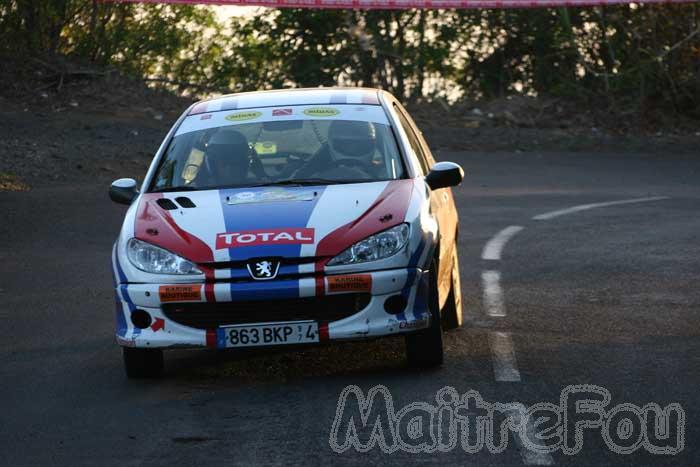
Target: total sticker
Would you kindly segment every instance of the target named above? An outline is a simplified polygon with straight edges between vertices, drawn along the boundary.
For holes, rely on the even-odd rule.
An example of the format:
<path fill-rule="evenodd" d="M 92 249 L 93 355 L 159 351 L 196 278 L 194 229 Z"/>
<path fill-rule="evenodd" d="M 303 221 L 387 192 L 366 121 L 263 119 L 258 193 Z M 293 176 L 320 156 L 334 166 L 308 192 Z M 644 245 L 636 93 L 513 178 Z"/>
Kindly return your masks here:
<path fill-rule="evenodd" d="M 331 276 L 327 278 L 328 293 L 341 292 L 370 292 L 372 284 L 372 276 L 369 274 L 360 274 L 358 275 L 353 275 Z"/>
<path fill-rule="evenodd" d="M 308 116 L 319 117 L 332 117 L 340 114 L 340 110 L 330 107 L 316 107 L 312 108 L 309 108 L 303 111 L 304 114 Z"/>
<path fill-rule="evenodd" d="M 159 287 L 159 295 L 161 303 L 162 302 L 197 301 L 201 299 L 201 292 L 202 284 L 196 284 L 194 285 L 165 285 Z"/>
<path fill-rule="evenodd" d="M 227 115 L 225 118 L 230 121 L 240 121 L 253 120 L 258 118 L 263 114 L 258 111 L 242 111 L 244 112 L 239 112 Z"/>

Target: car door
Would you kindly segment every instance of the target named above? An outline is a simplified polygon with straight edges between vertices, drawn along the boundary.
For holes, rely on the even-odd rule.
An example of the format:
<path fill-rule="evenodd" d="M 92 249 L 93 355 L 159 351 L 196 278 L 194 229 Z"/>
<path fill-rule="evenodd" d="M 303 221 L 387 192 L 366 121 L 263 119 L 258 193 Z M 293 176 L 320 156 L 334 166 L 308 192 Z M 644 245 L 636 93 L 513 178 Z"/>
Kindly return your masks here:
<path fill-rule="evenodd" d="M 438 285 L 440 299 L 440 306 L 443 306 L 450 290 L 453 254 L 456 247 L 457 221 L 457 214 L 454 204 L 451 188 L 444 188 L 436 190 L 431 190 L 430 195 L 431 212 L 433 212 L 438 222 L 439 242 Z M 394 106 L 400 122 L 425 176 L 436 163 L 422 134 L 406 111 L 399 103 L 395 101 Z"/>

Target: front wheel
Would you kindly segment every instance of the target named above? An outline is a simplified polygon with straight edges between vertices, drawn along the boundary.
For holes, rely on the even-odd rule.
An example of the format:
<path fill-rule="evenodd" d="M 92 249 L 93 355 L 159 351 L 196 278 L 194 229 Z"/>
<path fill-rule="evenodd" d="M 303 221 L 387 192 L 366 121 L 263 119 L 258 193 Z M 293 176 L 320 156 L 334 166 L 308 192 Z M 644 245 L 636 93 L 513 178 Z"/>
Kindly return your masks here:
<path fill-rule="evenodd" d="M 418 368 L 433 368 L 439 366 L 443 363 L 443 350 L 442 331 L 439 307 L 439 302 L 437 284 L 436 264 L 433 263 L 429 278 L 430 284 L 428 300 L 429 308 L 431 316 L 430 325 L 428 328 L 406 335 L 406 353 L 408 362 L 411 367 Z"/>
<path fill-rule="evenodd" d="M 130 378 L 151 378 L 159 376 L 163 370 L 164 364 L 163 353 L 161 349 L 145 349 L 139 348 L 123 347 L 123 357 L 126 374 Z"/>
<path fill-rule="evenodd" d="M 455 245 L 455 250 L 453 254 L 452 262 L 451 281 L 451 285 L 449 294 L 441 312 L 443 329 L 448 330 L 459 328 L 462 324 L 462 300 L 459 261 L 457 250 Z"/>

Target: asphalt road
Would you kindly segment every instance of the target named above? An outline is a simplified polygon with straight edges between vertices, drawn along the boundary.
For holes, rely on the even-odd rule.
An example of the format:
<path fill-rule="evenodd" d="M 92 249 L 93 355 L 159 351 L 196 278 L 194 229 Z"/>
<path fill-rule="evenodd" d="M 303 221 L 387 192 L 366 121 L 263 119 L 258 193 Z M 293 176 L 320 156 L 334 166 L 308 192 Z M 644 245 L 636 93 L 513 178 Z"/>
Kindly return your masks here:
<path fill-rule="evenodd" d="M 210 465 L 367 463 L 400 464 L 411 462 L 470 465 L 698 465 L 700 461 L 700 288 L 700 158 L 591 154 L 488 154 L 442 153 L 439 158 L 463 163 L 468 178 L 455 192 L 461 219 L 460 257 L 466 325 L 446 335 L 446 362 L 440 370 L 418 372 L 406 368 L 401 339 L 288 351 L 240 354 L 204 351 L 173 351 L 166 354 L 166 375 L 155 381 L 127 381 L 113 336 L 113 308 L 109 256 L 124 210 L 108 201 L 106 186 L 52 186 L 21 193 L 0 193 L 0 299 L 0 458 L 3 465 Z M 643 446 L 626 455 L 609 448 L 601 427 L 585 429 L 579 447 L 572 429 L 565 437 L 570 453 L 561 446 L 546 454 L 529 448 L 520 435 L 506 434 L 507 447 L 483 446 L 470 452 L 459 445 L 428 453 L 399 449 L 387 455 L 377 445 L 364 454 L 351 447 L 340 454 L 333 450 L 331 432 L 341 390 L 355 384 L 365 393 L 376 384 L 389 389 L 396 411 L 413 401 L 436 405 L 436 393 L 448 385 L 461 395 L 473 390 L 488 403 L 556 404 L 571 385 L 592 385 L 611 394 L 607 408 L 678 404 L 686 419 L 671 417 L 668 446 L 683 447 L 678 454 L 652 454 Z M 619 446 L 632 444 L 642 427 L 625 422 L 618 412 L 608 428 Z M 532 217 L 573 206 L 650 197 L 669 198 L 586 209 L 542 221 Z M 523 227 L 503 246 L 499 259 L 481 259 L 486 243 L 508 226 Z M 359 442 L 371 439 L 373 429 L 389 431 L 383 424 L 357 420 Z M 404 440 L 420 425 L 405 423 L 400 428 Z M 446 426 L 424 418 L 422 427 L 437 425 L 436 432 L 446 433 Z M 492 279 L 485 297 L 483 272 Z M 653 416 L 644 425 L 653 433 Z"/>

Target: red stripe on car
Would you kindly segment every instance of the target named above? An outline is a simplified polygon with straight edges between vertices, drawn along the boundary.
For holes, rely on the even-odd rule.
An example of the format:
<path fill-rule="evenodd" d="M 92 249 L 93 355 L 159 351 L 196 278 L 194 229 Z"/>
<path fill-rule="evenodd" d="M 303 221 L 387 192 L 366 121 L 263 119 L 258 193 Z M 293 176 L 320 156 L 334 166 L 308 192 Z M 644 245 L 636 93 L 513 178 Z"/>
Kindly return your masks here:
<path fill-rule="evenodd" d="M 323 273 L 326 263 L 335 256 L 359 241 L 374 234 L 403 223 L 409 206 L 415 182 L 411 179 L 403 179 L 389 182 L 387 186 L 374 203 L 361 215 L 357 219 L 338 228 L 322 239 L 317 246 L 315 256 L 323 258 L 315 263 L 315 270 L 317 275 L 316 288 L 316 295 L 321 296 L 325 294 L 325 285 L 323 279 Z M 321 284 L 317 278 L 321 278 Z"/>
<path fill-rule="evenodd" d="M 194 115 L 203 113 L 207 112 L 208 102 L 202 102 L 197 104 L 190 110 L 189 115 Z"/>
<path fill-rule="evenodd" d="M 328 324 L 329 323 L 325 322 L 319 324 L 319 341 L 325 341 L 329 340 L 329 333 Z"/>
<path fill-rule="evenodd" d="M 156 201 L 164 196 L 160 193 L 147 193 L 142 196 L 137 211 L 135 222 L 135 238 L 155 245 L 165 249 L 196 263 L 209 263 L 214 261 L 214 256 L 212 250 L 204 241 L 182 229 L 168 212 L 157 205 Z M 214 274 L 213 268 L 200 266 L 206 277 L 205 294 L 207 301 L 216 301 L 213 288 Z"/>
<path fill-rule="evenodd" d="M 217 337 L 216 330 L 214 329 L 209 329 L 207 330 L 206 331 L 206 345 L 207 347 L 216 348 L 217 346 Z"/>
<path fill-rule="evenodd" d="M 379 105 L 379 101 L 376 92 L 364 92 L 362 96 L 362 104 L 375 105 Z"/>
<path fill-rule="evenodd" d="M 321 296 L 325 295 L 325 278 L 320 274 L 318 274 L 318 272 L 323 270 L 323 266 L 322 265 L 320 271 L 317 262 L 316 267 L 317 275 L 315 279 L 316 296 Z"/>

